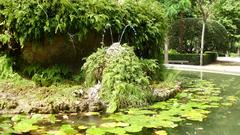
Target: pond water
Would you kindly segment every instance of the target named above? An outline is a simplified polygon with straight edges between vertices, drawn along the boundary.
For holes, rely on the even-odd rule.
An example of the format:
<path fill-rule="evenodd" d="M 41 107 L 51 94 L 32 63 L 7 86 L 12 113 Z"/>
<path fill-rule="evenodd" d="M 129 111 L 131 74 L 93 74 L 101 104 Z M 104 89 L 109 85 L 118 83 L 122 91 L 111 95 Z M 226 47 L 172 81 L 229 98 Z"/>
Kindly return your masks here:
<path fill-rule="evenodd" d="M 240 76 L 227 75 L 210 73 L 188 72 L 181 72 L 179 75 L 191 78 L 188 83 L 192 84 L 184 91 L 176 96 L 177 97 L 164 102 L 160 102 L 148 107 L 135 109 L 124 110 L 115 114 L 106 114 L 102 115 L 98 113 L 72 114 L 44 115 L 35 114 L 31 116 L 19 115 L 4 115 L 0 116 L 0 134 L 13 134 L 11 133 L 20 134 L 47 134 L 51 135 L 56 134 L 62 135 L 81 134 L 91 134 L 95 135 L 112 134 L 138 134 L 146 135 L 150 134 L 171 135 L 240 135 L 240 103 L 238 98 L 240 98 Z M 209 80 L 214 83 L 207 82 L 203 80 Z M 220 88 L 220 89 L 215 88 L 215 85 Z"/>
<path fill-rule="evenodd" d="M 240 101 L 238 100 L 233 106 L 229 107 L 222 107 L 213 109 L 213 112 L 209 114 L 207 119 L 206 119 L 202 122 L 186 123 L 176 128 L 169 130 L 170 135 L 239 135 L 240 133 Z M 210 80 L 215 83 L 218 87 L 220 87 L 222 91 L 221 95 L 224 96 L 235 96 L 239 98 L 240 96 L 240 76 L 236 76 L 223 74 L 208 73 L 204 73 L 196 72 L 182 72 L 182 74 L 186 76 L 197 77 L 201 78 L 201 75 L 203 79 Z"/>

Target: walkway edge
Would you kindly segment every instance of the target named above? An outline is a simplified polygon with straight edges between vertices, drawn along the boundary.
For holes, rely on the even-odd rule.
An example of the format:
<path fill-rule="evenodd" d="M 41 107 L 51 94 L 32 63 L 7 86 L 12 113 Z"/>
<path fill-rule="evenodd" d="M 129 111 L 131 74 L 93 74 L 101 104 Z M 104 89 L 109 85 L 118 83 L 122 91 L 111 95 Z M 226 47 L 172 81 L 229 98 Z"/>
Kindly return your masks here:
<path fill-rule="evenodd" d="M 177 70 L 190 71 L 205 72 L 215 73 L 224 74 L 233 75 L 240 76 L 240 69 L 238 70 L 233 70 L 226 68 L 222 68 L 214 67 L 216 68 L 212 67 L 210 68 L 207 66 L 201 66 L 191 65 L 187 65 L 171 64 L 164 64 L 167 69 L 173 69 Z"/>

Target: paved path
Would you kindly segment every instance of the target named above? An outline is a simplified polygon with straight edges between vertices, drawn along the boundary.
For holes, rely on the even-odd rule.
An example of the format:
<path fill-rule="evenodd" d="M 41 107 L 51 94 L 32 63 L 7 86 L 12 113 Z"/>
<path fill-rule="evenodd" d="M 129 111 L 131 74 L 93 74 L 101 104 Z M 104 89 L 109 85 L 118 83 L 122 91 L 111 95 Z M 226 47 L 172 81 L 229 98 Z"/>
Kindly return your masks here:
<path fill-rule="evenodd" d="M 228 74 L 239 75 L 240 77 L 240 58 L 221 57 L 220 57 L 219 56 L 216 63 L 215 61 L 215 63 L 203 66 L 191 65 L 172 64 L 165 64 L 166 67 L 170 69 L 186 70 L 197 71 L 210 72 L 221 73 Z"/>

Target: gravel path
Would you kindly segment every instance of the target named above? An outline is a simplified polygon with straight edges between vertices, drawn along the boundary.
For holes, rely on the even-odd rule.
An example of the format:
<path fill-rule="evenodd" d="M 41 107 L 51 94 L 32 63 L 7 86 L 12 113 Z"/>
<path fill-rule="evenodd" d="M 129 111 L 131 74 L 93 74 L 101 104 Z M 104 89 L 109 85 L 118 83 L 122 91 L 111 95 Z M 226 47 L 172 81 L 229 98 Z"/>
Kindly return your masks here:
<path fill-rule="evenodd" d="M 203 66 L 192 65 L 188 65 L 172 64 L 165 64 L 166 67 L 170 69 L 187 70 L 197 71 L 210 72 L 221 73 L 226 74 L 239 75 L 240 77 L 240 58 L 221 57 L 220 58 L 219 56 L 216 63 L 215 61 L 215 63 Z"/>

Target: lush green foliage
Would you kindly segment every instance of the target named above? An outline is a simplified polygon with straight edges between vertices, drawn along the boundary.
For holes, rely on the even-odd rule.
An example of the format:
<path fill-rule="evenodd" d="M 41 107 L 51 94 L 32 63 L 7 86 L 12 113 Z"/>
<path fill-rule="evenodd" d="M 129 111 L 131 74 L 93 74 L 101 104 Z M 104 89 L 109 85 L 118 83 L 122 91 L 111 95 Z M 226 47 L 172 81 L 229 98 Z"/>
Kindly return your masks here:
<path fill-rule="evenodd" d="M 110 108 L 112 107 L 116 109 L 119 108 L 127 107 L 140 106 L 145 105 L 149 103 L 153 100 L 151 91 L 149 86 L 150 84 L 149 79 L 151 78 L 147 75 L 154 72 L 158 67 L 156 61 L 152 60 L 142 60 L 137 57 L 134 52 L 132 48 L 125 45 L 124 50 L 120 55 L 108 58 L 106 54 L 105 48 L 98 49 L 98 51 L 87 58 L 86 62 L 83 67 L 84 72 L 86 77 L 85 79 L 87 86 L 91 86 L 99 81 L 102 81 L 102 85 L 101 96 L 106 102 L 110 103 Z"/>
<path fill-rule="evenodd" d="M 230 38 L 232 43 L 233 43 L 240 40 L 240 22 L 239 18 L 240 14 L 240 1 L 236 0 L 226 0 L 228 1 L 222 0 L 218 0 L 214 8 L 214 15 L 217 20 L 225 26 L 229 33 Z"/>
<path fill-rule="evenodd" d="M 64 80 L 65 79 L 71 79 L 72 75 L 70 71 L 67 67 L 58 65 L 53 66 L 48 68 L 44 68 L 38 65 L 28 65 L 30 66 L 26 66 L 22 72 L 24 76 L 25 74 L 26 76 L 31 78 L 37 85 L 44 86 L 50 86 L 50 85 L 55 83 L 55 84 L 60 82 Z"/>
<path fill-rule="evenodd" d="M 171 35 L 170 42 L 170 48 L 176 49 L 182 52 L 189 53 L 196 52 L 200 52 L 200 46 L 202 30 L 202 24 L 201 20 L 192 18 L 187 18 L 185 19 L 184 19 L 186 27 L 184 31 L 184 47 L 180 48 L 178 44 L 179 40 L 178 41 L 179 32 L 179 28 L 177 27 L 180 27 L 179 21 L 177 21 L 173 24 L 172 29 L 170 35 Z M 227 32 L 224 26 L 219 23 L 215 21 L 208 21 L 206 25 L 205 41 L 205 45 L 204 50 L 207 51 L 207 50 L 212 51 L 224 52 L 227 50 L 228 46 L 227 47 L 228 36 Z"/>
<path fill-rule="evenodd" d="M 128 41 L 134 40 L 135 44 L 140 46 L 142 50 L 145 45 L 151 48 L 151 46 L 158 47 L 163 41 L 164 35 L 166 28 L 166 23 L 163 10 L 158 2 L 151 0 L 141 0 L 137 2 L 133 1 L 127 1 L 120 5 L 114 0 L 86 0 L 82 1 L 68 0 L 51 0 L 47 1 L 43 0 L 39 0 L 35 1 L 31 0 L 23 0 L 19 1 L 7 0 L 0 0 L 0 22 L 3 27 L 0 37 L 1 43 L 7 43 L 11 39 L 15 40 L 23 46 L 26 41 L 36 41 L 59 34 L 71 35 L 71 38 L 82 40 L 85 37 L 87 33 L 96 31 L 100 33 L 104 31 L 106 24 L 110 24 L 112 27 L 113 33 L 121 33 L 122 29 L 128 24 L 130 24 L 136 29 L 137 33 L 136 39 L 133 37 L 131 31 L 127 31 L 128 37 L 123 38 Z"/>
<path fill-rule="evenodd" d="M 157 0 L 162 3 L 163 3 L 166 9 L 167 15 L 169 19 L 171 19 L 176 18 L 180 11 L 181 12 L 186 12 L 190 10 L 192 4 L 190 0 L 177 0 L 179 1 L 173 0 Z"/>
<path fill-rule="evenodd" d="M 10 79 L 17 80 L 22 78 L 18 75 L 18 74 L 13 71 L 13 63 L 12 59 L 5 55 L 1 56 L 0 57 L 0 79 Z"/>

